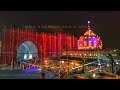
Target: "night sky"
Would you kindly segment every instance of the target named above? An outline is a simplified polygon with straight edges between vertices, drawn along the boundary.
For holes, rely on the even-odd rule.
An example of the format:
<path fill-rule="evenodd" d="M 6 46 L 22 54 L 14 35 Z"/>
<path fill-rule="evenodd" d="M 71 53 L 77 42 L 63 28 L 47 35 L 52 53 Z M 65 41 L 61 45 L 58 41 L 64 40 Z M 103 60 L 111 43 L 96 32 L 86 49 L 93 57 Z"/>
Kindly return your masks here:
<path fill-rule="evenodd" d="M 83 26 L 87 25 L 87 21 L 90 20 L 91 22 L 91 27 L 94 33 L 95 33 L 99 36 L 100 36 L 103 42 L 104 47 L 113 48 L 118 48 L 120 49 L 120 15 L 120 11 L 0 11 L 0 24 L 3 25 L 10 25 L 8 24 L 16 25 L 20 25 L 24 24 L 29 25 L 52 25 L 50 24 L 59 25 L 79 25 Z M 88 29 L 84 28 L 85 29 L 81 28 L 82 29 L 78 28 L 80 29 L 61 29 L 65 32 L 68 33 L 68 32 L 78 37 L 81 35 L 85 34 L 83 33 Z"/>

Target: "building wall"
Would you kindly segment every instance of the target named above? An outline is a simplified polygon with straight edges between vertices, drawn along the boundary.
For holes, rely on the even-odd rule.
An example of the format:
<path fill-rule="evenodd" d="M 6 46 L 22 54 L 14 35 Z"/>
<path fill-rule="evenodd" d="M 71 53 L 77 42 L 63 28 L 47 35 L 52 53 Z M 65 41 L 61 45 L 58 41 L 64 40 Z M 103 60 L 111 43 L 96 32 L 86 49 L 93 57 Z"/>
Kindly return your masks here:
<path fill-rule="evenodd" d="M 103 55 L 108 54 L 108 53 L 112 55 L 113 59 L 117 59 L 116 60 L 120 59 L 119 57 L 119 53 L 118 55 L 117 50 L 113 49 L 109 50 L 87 50 L 73 51 L 63 51 L 62 54 L 63 56 L 68 55 L 71 57 L 85 58 L 92 59 L 97 59 L 99 55 L 101 58 Z"/>
<path fill-rule="evenodd" d="M 4 28 L 2 33 L 3 36 L 1 37 L 3 38 L 2 41 L 3 42 L 2 45 L 2 52 L 5 52 L 3 53 L 2 54 L 2 60 L 0 62 L 3 63 L 9 64 L 12 62 L 10 61 L 16 60 L 17 50 L 19 48 L 20 44 L 24 43 L 22 42 L 30 41 L 34 43 L 38 49 L 38 56 L 41 57 L 45 58 L 47 57 L 60 56 L 62 51 L 65 50 L 72 50 L 73 46 L 75 48 L 77 48 L 77 38 L 76 38 L 72 35 L 60 33 L 61 32 L 53 34 L 47 33 L 37 33 L 36 31 L 27 29 L 16 29 L 12 28 L 8 29 Z"/>
<path fill-rule="evenodd" d="M 81 51 L 63 51 L 62 53 L 63 57 L 65 55 L 69 55 L 71 57 L 86 58 L 94 59 L 98 58 L 98 54 L 101 53 L 96 50 L 94 50 L 88 51 L 90 50 L 86 51 L 88 50 L 83 50 Z"/>

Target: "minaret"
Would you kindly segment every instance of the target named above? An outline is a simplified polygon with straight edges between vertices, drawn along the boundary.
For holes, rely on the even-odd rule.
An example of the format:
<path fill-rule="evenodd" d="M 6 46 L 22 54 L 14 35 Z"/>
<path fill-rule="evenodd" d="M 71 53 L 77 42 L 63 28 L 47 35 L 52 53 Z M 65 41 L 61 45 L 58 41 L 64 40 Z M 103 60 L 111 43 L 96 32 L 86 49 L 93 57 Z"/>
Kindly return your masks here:
<path fill-rule="evenodd" d="M 90 21 L 88 21 L 88 30 L 90 30 Z"/>
<path fill-rule="evenodd" d="M 88 29 L 89 37 L 91 33 L 90 26 L 90 21 L 88 21 Z"/>

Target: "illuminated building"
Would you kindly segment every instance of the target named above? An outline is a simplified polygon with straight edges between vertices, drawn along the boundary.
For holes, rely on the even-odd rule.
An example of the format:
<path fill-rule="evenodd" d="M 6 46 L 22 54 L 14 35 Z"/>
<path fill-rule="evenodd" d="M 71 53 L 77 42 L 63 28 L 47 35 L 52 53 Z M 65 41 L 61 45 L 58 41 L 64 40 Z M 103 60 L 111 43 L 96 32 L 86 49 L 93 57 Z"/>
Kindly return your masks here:
<path fill-rule="evenodd" d="M 82 37 L 81 35 L 77 42 L 77 44 L 78 50 L 76 51 L 64 51 L 62 52 L 63 56 L 65 55 L 69 55 L 70 57 L 85 58 L 89 58 L 96 59 L 97 58 L 99 53 L 103 53 L 105 51 L 102 51 L 102 40 L 99 38 L 101 37 L 99 37 L 94 33 L 93 32 L 90 28 L 90 21 L 88 21 L 88 29 L 84 34 Z"/>
<path fill-rule="evenodd" d="M 106 51 L 102 49 L 102 41 L 90 28 L 90 21 L 88 21 L 88 29 L 84 34 L 84 35 L 79 38 L 79 39 L 73 35 L 68 34 L 59 32 L 53 34 L 49 33 L 41 32 L 39 33 L 35 31 L 37 30 L 31 29 L 23 29 L 17 28 L 19 29 L 11 28 L 3 28 L 2 33 L 2 44 L 1 53 L 2 51 L 1 56 L 0 63 L 3 64 L 9 64 L 13 61 L 22 60 L 27 61 L 36 58 L 42 58 L 42 60 L 46 60 L 43 58 L 54 57 L 59 57 L 69 55 L 70 57 L 87 58 L 95 59 L 98 58 L 99 53 L 103 53 L 106 52 Z M 113 54 L 114 56 L 117 54 Z"/>
<path fill-rule="evenodd" d="M 1 64 L 9 64 L 13 61 L 15 61 L 16 62 L 17 60 L 28 61 L 31 59 L 38 58 L 42 58 L 42 60 L 45 60 L 45 58 L 50 57 L 62 56 L 61 55 L 62 50 L 72 50 L 73 48 L 77 48 L 77 38 L 72 35 L 59 32 L 54 34 L 41 32 L 41 33 L 36 32 L 36 30 L 32 29 L 23 29 L 7 28 L 3 28 L 2 33 L 2 52 L 5 52 L 1 54 L 2 59 L 0 61 Z"/>
<path fill-rule="evenodd" d="M 93 50 L 102 49 L 102 40 L 99 38 L 101 37 L 99 37 L 94 33 L 93 32 L 90 28 L 90 21 L 88 21 L 88 29 L 84 34 L 84 35 L 79 38 L 78 43 L 78 50 Z"/>
<path fill-rule="evenodd" d="M 117 49 L 102 49 L 103 44 L 102 46 L 102 40 L 99 38 L 101 37 L 99 37 L 94 33 L 93 32 L 90 28 L 90 21 L 88 21 L 88 29 L 84 34 L 84 35 L 79 38 L 77 44 L 78 50 L 74 51 L 75 50 L 63 51 L 62 54 L 64 56 L 68 55 L 70 57 L 80 58 L 93 59 L 97 59 L 98 57 L 99 56 L 103 56 L 100 54 L 104 54 L 108 53 L 112 55 L 114 59 L 120 59 L 119 54 L 120 56 L 120 51 Z"/>

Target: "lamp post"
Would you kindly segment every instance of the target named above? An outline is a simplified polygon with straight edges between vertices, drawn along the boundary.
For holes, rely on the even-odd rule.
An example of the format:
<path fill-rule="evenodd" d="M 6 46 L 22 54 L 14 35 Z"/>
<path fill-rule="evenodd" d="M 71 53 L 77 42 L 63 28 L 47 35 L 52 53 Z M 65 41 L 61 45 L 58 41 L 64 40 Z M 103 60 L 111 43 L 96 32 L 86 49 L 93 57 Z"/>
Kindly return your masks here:
<path fill-rule="evenodd" d="M 83 58 L 83 74 L 85 71 L 85 60 Z"/>
<path fill-rule="evenodd" d="M 67 75 L 68 77 L 70 72 L 69 69 L 69 62 L 68 58 L 67 47 L 69 46 L 65 45 L 66 52 L 67 60 Z"/>
<path fill-rule="evenodd" d="M 69 63 L 68 56 L 68 52 L 67 55 L 67 75 L 68 77 L 70 72 L 69 71 Z M 66 51 L 67 53 L 67 49 L 66 47 Z"/>
<path fill-rule="evenodd" d="M 114 73 L 114 61 L 113 57 L 109 54 L 108 54 L 110 58 L 111 62 L 112 73 Z"/>
<path fill-rule="evenodd" d="M 67 75 L 68 77 L 70 72 L 69 69 L 69 60 L 67 58 Z"/>
<path fill-rule="evenodd" d="M 115 60 L 111 59 L 112 71 L 113 74 L 114 72 L 114 61 Z"/>
<path fill-rule="evenodd" d="M 99 72 L 101 72 L 101 64 L 99 58 L 98 60 Z"/>
<path fill-rule="evenodd" d="M 82 73 L 84 73 L 85 69 L 85 57 L 84 59 L 85 56 L 83 54 L 83 64 Z"/>
<path fill-rule="evenodd" d="M 111 70 L 113 74 L 114 72 L 114 65 L 115 63 L 113 58 L 111 54 L 108 53 L 106 56 L 110 59 L 111 63 Z"/>
<path fill-rule="evenodd" d="M 12 58 L 11 65 L 11 69 L 13 69 L 13 60 Z"/>
<path fill-rule="evenodd" d="M 98 64 L 99 72 L 101 72 L 101 67 L 100 58 L 100 54 L 98 49 Z"/>
<path fill-rule="evenodd" d="M 43 61 L 42 56 L 42 46 L 40 46 L 41 52 L 41 66 L 42 64 L 42 59 Z"/>
<path fill-rule="evenodd" d="M 100 53 L 100 48 L 98 48 L 97 52 L 98 56 L 97 54 L 98 62 L 98 66 L 100 74 L 101 72 L 101 64 L 100 59 L 100 55 L 101 51 Z"/>

